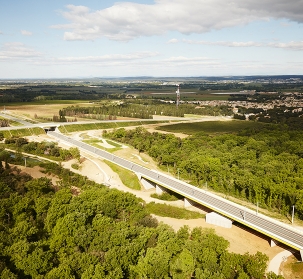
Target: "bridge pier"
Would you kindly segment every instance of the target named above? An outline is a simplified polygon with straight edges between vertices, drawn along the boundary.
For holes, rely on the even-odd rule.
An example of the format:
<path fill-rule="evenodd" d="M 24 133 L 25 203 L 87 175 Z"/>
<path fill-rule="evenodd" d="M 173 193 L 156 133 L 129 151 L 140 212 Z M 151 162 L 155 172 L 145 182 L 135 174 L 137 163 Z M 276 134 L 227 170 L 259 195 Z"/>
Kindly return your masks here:
<path fill-rule="evenodd" d="M 166 189 L 158 185 L 156 185 L 156 194 L 160 195 L 164 193 L 165 192 L 167 192 L 164 190 Z"/>
<path fill-rule="evenodd" d="M 153 182 L 148 180 L 143 177 L 142 176 L 140 173 L 136 173 L 137 176 L 139 180 L 143 186 L 145 190 L 148 190 L 156 188 L 156 184 Z"/>
<path fill-rule="evenodd" d="M 271 239 L 270 242 L 270 247 L 275 247 L 277 244 L 275 240 Z"/>
<path fill-rule="evenodd" d="M 303 262 L 303 249 L 300 250 L 301 262 Z"/>
<path fill-rule="evenodd" d="M 186 208 L 192 206 L 192 204 L 190 200 L 186 198 L 184 198 L 184 208 Z"/>

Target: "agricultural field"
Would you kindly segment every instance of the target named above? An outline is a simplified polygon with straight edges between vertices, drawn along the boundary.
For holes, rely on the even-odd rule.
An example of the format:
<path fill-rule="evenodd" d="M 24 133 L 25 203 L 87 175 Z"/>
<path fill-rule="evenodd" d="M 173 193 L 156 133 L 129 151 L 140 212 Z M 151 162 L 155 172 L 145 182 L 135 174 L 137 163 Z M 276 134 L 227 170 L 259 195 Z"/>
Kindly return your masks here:
<path fill-rule="evenodd" d="M 5 111 L 17 117 L 24 117 L 32 120 L 38 122 L 46 122 L 46 119 L 52 119 L 54 115 L 58 115 L 60 110 L 70 105 L 83 105 L 88 106 L 93 105 L 89 102 L 77 101 L 73 101 L 55 100 L 47 101 L 40 102 L 42 101 L 37 102 L 25 103 L 12 103 L 5 106 Z"/>
<path fill-rule="evenodd" d="M 262 127 L 267 124 L 258 122 L 246 121 L 240 121 L 234 120 L 232 121 L 212 121 L 198 122 L 184 123 L 180 123 L 169 125 L 164 125 L 157 128 L 157 130 L 164 131 L 172 133 L 183 133 L 188 135 L 192 135 L 198 133 L 203 132 L 207 134 L 216 134 L 235 133 L 241 130 L 246 129 L 257 129 Z"/>

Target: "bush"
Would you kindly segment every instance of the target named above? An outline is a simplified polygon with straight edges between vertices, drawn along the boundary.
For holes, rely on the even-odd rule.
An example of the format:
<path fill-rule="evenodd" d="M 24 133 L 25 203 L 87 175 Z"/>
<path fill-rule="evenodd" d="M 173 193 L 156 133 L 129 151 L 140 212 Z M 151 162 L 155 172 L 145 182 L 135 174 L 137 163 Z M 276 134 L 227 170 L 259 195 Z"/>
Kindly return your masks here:
<path fill-rule="evenodd" d="M 79 170 L 80 166 L 78 165 L 80 164 L 74 163 L 70 166 L 74 169 Z"/>
<path fill-rule="evenodd" d="M 152 197 L 160 200 L 171 201 L 176 201 L 180 199 L 181 198 L 176 195 L 170 194 L 165 192 L 161 194 L 161 195 L 154 193 L 150 195 Z"/>

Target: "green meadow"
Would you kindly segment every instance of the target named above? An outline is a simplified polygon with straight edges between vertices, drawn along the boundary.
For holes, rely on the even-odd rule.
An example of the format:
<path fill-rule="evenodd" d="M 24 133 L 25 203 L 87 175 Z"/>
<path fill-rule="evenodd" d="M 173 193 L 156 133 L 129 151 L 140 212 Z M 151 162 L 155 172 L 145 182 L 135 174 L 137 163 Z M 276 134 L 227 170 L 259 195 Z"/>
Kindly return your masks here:
<path fill-rule="evenodd" d="M 231 121 L 207 121 L 203 122 L 181 123 L 175 124 L 158 127 L 157 130 L 159 130 L 174 133 L 182 133 L 186 134 L 191 135 L 198 133 L 203 132 L 207 134 L 217 134 L 232 133 L 236 133 L 241 130 L 248 129 L 257 129 L 267 124 L 258 122 L 246 121 L 241 121 L 233 120 Z"/>

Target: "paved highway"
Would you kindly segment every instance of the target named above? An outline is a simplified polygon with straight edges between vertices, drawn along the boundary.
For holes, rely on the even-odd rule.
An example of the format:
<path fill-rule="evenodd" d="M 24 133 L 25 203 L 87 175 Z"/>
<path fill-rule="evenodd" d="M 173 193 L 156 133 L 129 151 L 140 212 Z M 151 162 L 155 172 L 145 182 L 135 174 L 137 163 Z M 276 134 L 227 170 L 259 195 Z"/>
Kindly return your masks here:
<path fill-rule="evenodd" d="M 134 172 L 141 174 L 145 178 L 182 195 L 187 198 L 205 206 L 231 219 L 239 222 L 268 236 L 273 239 L 285 244 L 301 252 L 301 258 L 303 258 L 303 234 L 288 226 L 282 223 L 241 206 L 226 200 L 213 194 L 161 173 L 146 168 L 107 152 L 84 143 L 55 132 L 48 132 L 48 135 L 76 146 L 83 150 L 94 154 L 119 165 Z"/>

